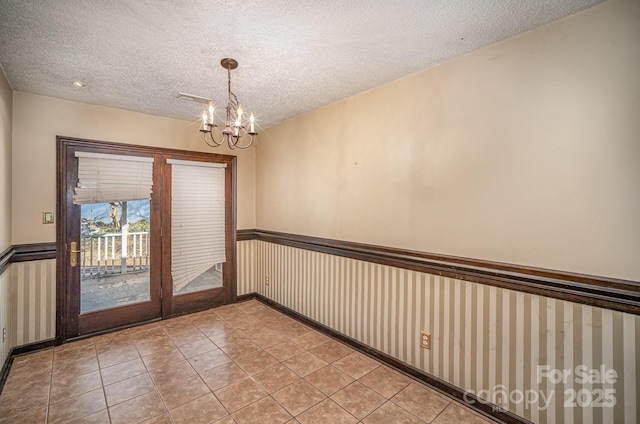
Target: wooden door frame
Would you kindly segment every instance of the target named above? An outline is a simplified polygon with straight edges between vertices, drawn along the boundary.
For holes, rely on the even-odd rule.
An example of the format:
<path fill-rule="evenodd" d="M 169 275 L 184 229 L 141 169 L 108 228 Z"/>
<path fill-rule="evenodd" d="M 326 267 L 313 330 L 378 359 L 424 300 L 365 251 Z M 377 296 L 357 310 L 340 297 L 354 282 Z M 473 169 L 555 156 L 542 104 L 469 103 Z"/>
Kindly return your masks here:
<path fill-rule="evenodd" d="M 77 315 L 73 316 L 71 312 L 76 313 L 79 293 L 73 293 L 73 288 L 66 267 L 68 256 L 66 239 L 72 219 L 79 219 L 76 213 L 68 213 L 66 206 L 66 199 L 73 194 L 71 187 L 75 187 L 77 181 L 67 181 L 65 170 L 70 164 L 69 150 L 80 148 L 101 149 L 106 153 L 142 155 L 152 157 L 165 168 L 165 157 L 174 157 L 187 160 L 196 160 L 223 163 L 227 165 L 225 176 L 226 222 L 226 238 L 227 260 L 224 271 L 225 296 L 221 299 L 214 299 L 215 302 L 232 303 L 236 301 L 237 293 L 236 234 L 237 160 L 235 156 L 118 143 L 61 136 L 56 136 L 57 163 L 56 184 L 56 248 L 58 253 L 56 259 L 56 343 L 60 344 L 78 336 Z M 188 305 L 175 308 L 171 303 L 171 295 L 168 300 L 165 293 L 166 286 L 173 286 L 165 283 L 163 287 L 161 317 L 167 317 L 209 308 L 213 305 L 211 301 L 207 301 L 203 295 L 195 296 L 201 299 Z M 161 237 L 156 237 L 161 245 L 162 258 L 158 258 L 160 268 L 164 273 L 166 268 L 162 261 L 166 260 L 165 243 Z M 163 199 L 170 195 L 170 188 L 160 183 Z M 167 219 L 170 215 L 151 217 L 157 220 Z M 154 181 L 157 181 L 155 173 L 159 167 L 154 166 Z M 167 223 L 160 221 L 160 225 L 163 229 Z M 162 275 L 162 281 L 167 281 L 166 275 Z M 166 178 L 159 176 L 161 183 Z M 163 200 L 163 210 L 167 202 Z M 154 190 L 159 189 L 154 184 Z M 158 210 L 157 215 L 162 215 Z"/>

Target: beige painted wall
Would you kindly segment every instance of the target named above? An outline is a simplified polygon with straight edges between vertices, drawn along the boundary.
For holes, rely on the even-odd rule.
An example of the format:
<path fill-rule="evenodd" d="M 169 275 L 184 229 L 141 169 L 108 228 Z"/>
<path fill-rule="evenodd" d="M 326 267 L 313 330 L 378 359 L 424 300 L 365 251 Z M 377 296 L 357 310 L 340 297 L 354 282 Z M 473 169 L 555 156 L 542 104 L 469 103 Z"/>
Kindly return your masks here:
<path fill-rule="evenodd" d="M 0 254 L 11 245 L 11 201 L 12 189 L 11 185 L 12 177 L 12 97 L 13 99 L 12 90 L 0 68 Z"/>
<path fill-rule="evenodd" d="M 55 241 L 55 225 L 42 225 L 42 211 L 55 211 L 56 201 L 56 135 L 187 150 L 214 152 L 213 148 L 206 147 L 198 130 L 198 123 L 153 116 L 116 109 L 94 106 L 15 91 L 13 107 L 13 244 Z M 228 149 L 217 149 L 216 153 L 238 155 L 238 228 L 255 228 L 255 152 L 252 148 L 245 151 L 235 150 L 232 154 Z"/>
<path fill-rule="evenodd" d="M 640 280 L 640 73 L 640 2 L 627 0 L 609 2 L 536 30 L 272 127 L 263 133 L 257 151 L 257 228 L 346 240 L 634 280 Z"/>

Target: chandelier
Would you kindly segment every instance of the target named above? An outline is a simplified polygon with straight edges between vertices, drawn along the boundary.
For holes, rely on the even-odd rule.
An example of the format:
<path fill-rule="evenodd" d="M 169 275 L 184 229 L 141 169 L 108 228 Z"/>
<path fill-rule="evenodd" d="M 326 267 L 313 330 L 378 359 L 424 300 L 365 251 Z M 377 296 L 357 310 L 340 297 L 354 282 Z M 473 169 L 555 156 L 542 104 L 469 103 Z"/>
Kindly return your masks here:
<path fill-rule="evenodd" d="M 238 65 L 237 61 L 231 58 L 225 58 L 221 60 L 221 66 L 227 70 L 228 74 L 228 101 L 226 107 L 226 116 L 224 128 L 220 131 L 222 136 L 218 141 L 213 131 L 217 126 L 214 122 L 214 116 L 215 108 L 212 101 L 208 101 L 208 109 L 205 109 L 202 114 L 202 127 L 199 131 L 203 133 L 205 143 L 212 147 L 217 147 L 226 142 L 230 149 L 240 148 L 245 149 L 252 145 L 256 136 L 254 116 L 251 112 L 249 119 L 247 128 L 243 122 L 243 111 L 242 106 L 239 102 L 237 97 L 231 90 L 231 70 L 236 69 Z"/>

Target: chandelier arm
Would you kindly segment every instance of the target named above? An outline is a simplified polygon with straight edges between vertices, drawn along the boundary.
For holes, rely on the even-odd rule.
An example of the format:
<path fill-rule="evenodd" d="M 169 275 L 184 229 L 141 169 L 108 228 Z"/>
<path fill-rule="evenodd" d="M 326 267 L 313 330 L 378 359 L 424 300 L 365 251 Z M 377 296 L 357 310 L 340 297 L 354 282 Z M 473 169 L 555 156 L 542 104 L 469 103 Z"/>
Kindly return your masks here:
<path fill-rule="evenodd" d="M 222 146 L 222 140 L 220 143 L 216 142 L 216 141 L 213 135 L 213 131 L 212 130 L 203 133 L 205 143 L 211 147 L 219 147 L 221 144 Z M 207 140 L 207 135 L 208 133 L 213 144 L 209 143 Z"/>
<path fill-rule="evenodd" d="M 247 145 L 243 146 L 238 145 L 236 146 L 240 149 L 246 149 L 252 146 L 254 142 L 255 138 L 255 136 L 253 135 L 249 135 L 250 139 L 249 143 Z"/>
<path fill-rule="evenodd" d="M 229 102 L 233 104 L 236 109 L 237 109 L 239 102 L 239 101 L 236 95 L 232 92 L 230 92 L 229 98 Z M 233 99 L 233 100 L 231 99 L 232 97 Z"/>
<path fill-rule="evenodd" d="M 241 136 L 237 137 L 232 137 L 228 140 L 231 144 L 231 139 L 232 139 L 236 140 L 233 142 L 233 147 L 229 147 L 233 149 L 237 148 L 241 149 L 245 149 L 249 148 L 253 144 L 255 137 L 255 135 L 253 135 L 249 134 L 250 140 L 248 144 L 244 146 L 241 146 L 238 142 L 243 139 L 245 138 L 248 133 L 244 132 L 246 133 Z"/>

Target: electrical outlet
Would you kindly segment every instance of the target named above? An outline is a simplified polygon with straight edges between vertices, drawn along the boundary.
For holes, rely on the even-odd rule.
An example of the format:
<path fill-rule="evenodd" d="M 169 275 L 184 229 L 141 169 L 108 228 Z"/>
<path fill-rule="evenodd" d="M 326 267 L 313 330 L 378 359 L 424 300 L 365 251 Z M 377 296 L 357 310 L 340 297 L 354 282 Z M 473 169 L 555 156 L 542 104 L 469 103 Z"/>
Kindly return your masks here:
<path fill-rule="evenodd" d="M 266 276 L 265 279 L 265 285 L 269 286 L 268 285 L 270 284 L 270 280 L 268 276 Z"/>
<path fill-rule="evenodd" d="M 431 347 L 431 334 L 424 331 L 421 331 L 421 339 L 420 344 L 421 342 L 421 347 L 425 349 L 430 349 Z"/>

